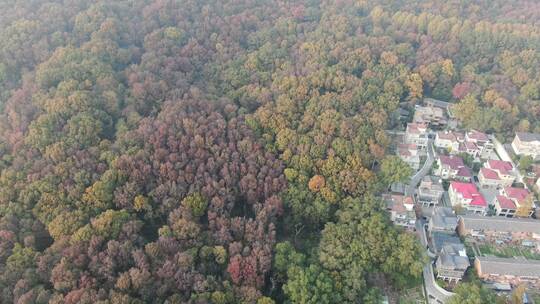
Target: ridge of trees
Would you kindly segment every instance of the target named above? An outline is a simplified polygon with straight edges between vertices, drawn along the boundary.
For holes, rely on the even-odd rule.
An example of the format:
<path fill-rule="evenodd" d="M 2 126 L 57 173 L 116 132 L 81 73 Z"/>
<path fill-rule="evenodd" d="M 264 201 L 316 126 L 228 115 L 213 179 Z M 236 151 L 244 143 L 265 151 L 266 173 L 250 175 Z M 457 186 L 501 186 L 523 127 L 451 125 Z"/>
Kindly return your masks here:
<path fill-rule="evenodd" d="M 380 281 L 399 289 L 420 276 L 423 257 L 413 237 L 393 228 L 375 196 L 395 181 L 406 181 L 410 172 L 400 160 L 387 154 L 390 140 L 386 133 L 398 107 L 411 107 L 427 96 L 455 102 L 454 112 L 464 125 L 508 137 L 515 131 L 540 131 L 539 28 L 536 1 L 519 0 L 511 7 L 503 0 L 463 2 L 459 1 L 294 1 L 127 1 L 36 0 L 0 2 L 0 262 L 0 303 L 289 303 L 375 303 L 381 295 Z"/>

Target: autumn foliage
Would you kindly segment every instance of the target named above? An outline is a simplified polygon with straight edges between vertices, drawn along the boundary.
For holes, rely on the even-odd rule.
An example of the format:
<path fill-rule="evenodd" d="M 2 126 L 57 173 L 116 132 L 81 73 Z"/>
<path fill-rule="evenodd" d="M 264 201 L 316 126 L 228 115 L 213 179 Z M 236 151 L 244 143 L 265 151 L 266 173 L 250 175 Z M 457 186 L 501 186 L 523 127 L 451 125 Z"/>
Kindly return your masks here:
<path fill-rule="evenodd" d="M 325 185 L 325 180 L 323 176 L 319 175 L 314 175 L 310 180 L 308 184 L 309 189 L 314 192 L 317 192 L 321 190 Z"/>
<path fill-rule="evenodd" d="M 379 291 L 370 279 L 379 276 L 398 290 L 420 275 L 420 249 L 411 237 L 393 228 L 375 197 L 392 182 L 407 180 L 410 174 L 399 160 L 389 156 L 390 138 L 385 130 L 399 126 L 398 108 L 412 109 L 426 96 L 452 101 L 458 119 L 467 127 L 495 132 L 507 138 L 515 131 L 540 131 L 539 51 L 540 33 L 537 22 L 540 3 L 526 0 L 444 1 L 440 0 L 374 1 L 232 1 L 204 0 L 32 1 L 0 1 L 0 232 L 0 303 L 286 303 L 334 303 L 379 302 Z"/>

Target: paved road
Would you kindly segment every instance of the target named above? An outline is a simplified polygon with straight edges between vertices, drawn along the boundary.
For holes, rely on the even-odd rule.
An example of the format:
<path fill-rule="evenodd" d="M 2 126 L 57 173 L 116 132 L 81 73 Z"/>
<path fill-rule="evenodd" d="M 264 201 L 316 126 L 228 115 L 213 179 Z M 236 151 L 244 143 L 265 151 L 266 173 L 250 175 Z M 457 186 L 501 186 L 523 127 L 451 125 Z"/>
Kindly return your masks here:
<path fill-rule="evenodd" d="M 418 219 L 416 222 L 416 230 L 420 237 L 421 242 L 422 246 L 426 249 L 428 256 L 432 258 L 436 258 L 436 254 L 431 251 L 428 245 L 428 243 L 426 231 L 426 227 L 427 223 L 424 219 Z"/>
<path fill-rule="evenodd" d="M 415 193 L 415 190 L 422 179 L 426 175 L 427 175 L 432 167 L 434 160 L 434 153 L 433 140 L 429 138 L 428 142 L 427 153 L 427 157 L 425 162 L 420 170 L 411 178 L 409 183 L 405 190 L 405 195 L 411 195 Z"/>
<path fill-rule="evenodd" d="M 439 304 L 444 303 L 454 294 L 440 287 L 436 282 L 433 271 L 432 264 L 436 256 L 428 247 L 426 232 L 425 228 L 426 224 L 423 219 L 419 219 L 416 223 L 416 228 L 421 240 L 422 245 L 426 248 L 427 255 L 429 256 L 429 260 L 424 266 L 423 270 L 423 274 L 424 284 L 427 298 L 429 304 Z"/>
<path fill-rule="evenodd" d="M 424 247 L 429 258 L 423 269 L 424 284 L 427 298 L 429 304 L 439 304 L 444 303 L 454 294 L 442 288 L 436 283 L 433 271 L 432 264 L 436 258 L 436 254 L 429 249 L 425 227 L 427 223 L 421 218 L 416 221 L 416 229 L 421 241 L 422 246 Z M 405 195 L 410 195 L 414 194 L 416 189 L 422 178 L 428 174 L 435 159 L 433 142 L 430 138 L 428 142 L 427 153 L 427 158 L 421 169 L 413 176 L 405 190 Z"/>

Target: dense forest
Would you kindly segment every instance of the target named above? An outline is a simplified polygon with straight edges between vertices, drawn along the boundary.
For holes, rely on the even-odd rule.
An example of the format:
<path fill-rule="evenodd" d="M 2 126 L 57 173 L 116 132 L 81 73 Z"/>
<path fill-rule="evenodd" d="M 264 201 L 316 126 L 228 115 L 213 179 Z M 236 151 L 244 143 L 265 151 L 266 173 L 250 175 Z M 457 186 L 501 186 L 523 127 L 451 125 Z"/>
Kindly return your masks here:
<path fill-rule="evenodd" d="M 387 152 L 390 141 L 385 132 L 400 104 L 416 105 L 425 96 L 456 102 L 455 114 L 464 124 L 508 138 L 514 131 L 540 131 L 540 2 L 533 0 L 429 0 L 310 0 L 288 1 L 256 0 L 141 0 L 95 1 L 73 0 L 0 0 L 0 303 L 378 303 L 385 285 L 399 291 L 421 277 L 423 253 L 414 236 L 393 228 L 376 194 L 393 182 L 407 180 L 410 171 Z"/>

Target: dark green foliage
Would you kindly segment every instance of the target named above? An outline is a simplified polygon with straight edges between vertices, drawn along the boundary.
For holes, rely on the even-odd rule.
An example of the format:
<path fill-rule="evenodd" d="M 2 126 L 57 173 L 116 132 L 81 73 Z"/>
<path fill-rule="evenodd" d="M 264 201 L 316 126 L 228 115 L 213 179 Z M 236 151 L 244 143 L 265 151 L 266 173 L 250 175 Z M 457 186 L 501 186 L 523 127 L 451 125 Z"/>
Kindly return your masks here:
<path fill-rule="evenodd" d="M 519 170 L 523 172 L 527 172 L 530 168 L 534 162 L 531 156 L 525 155 L 527 156 L 523 156 L 519 159 L 519 163 L 518 166 Z"/>
<path fill-rule="evenodd" d="M 193 216 L 199 217 L 203 215 L 205 213 L 208 203 L 204 197 L 199 193 L 194 193 L 189 195 L 182 201 L 182 205 L 183 205 L 190 210 Z"/>
<path fill-rule="evenodd" d="M 319 266 L 313 264 L 306 268 L 294 266 L 288 270 L 288 275 L 289 279 L 286 285 L 284 285 L 284 291 L 292 303 L 302 303 L 311 304 L 322 303 L 326 304 L 333 303 L 342 303 L 343 300 L 340 296 L 340 291 L 335 284 L 336 281 L 332 278 L 330 273 L 320 268 Z"/>
<path fill-rule="evenodd" d="M 396 156 L 388 156 L 382 160 L 381 165 L 380 174 L 380 178 L 386 187 L 387 186 L 393 183 L 406 183 L 412 175 L 413 171 L 411 167 L 406 163 Z"/>
<path fill-rule="evenodd" d="M 482 286 L 480 282 L 475 281 L 473 282 L 461 283 L 454 289 L 455 295 L 447 302 L 450 304 L 482 304 L 505 303 L 504 299 L 499 297 L 492 291 Z"/>
<path fill-rule="evenodd" d="M 394 230 L 373 195 L 383 186 L 409 178 L 411 172 L 399 159 L 386 155 L 391 140 L 385 131 L 400 104 L 412 107 L 426 95 L 456 102 L 455 113 L 465 126 L 498 133 L 499 138 L 510 137 L 514 131 L 540 131 L 539 51 L 538 4 L 525 0 L 483 0 L 464 3 L 458 0 L 356 1 L 137 1 L 34 1 L 0 1 L 0 230 L 0 303 L 27 303 L 296 303 L 377 302 L 381 295 L 370 279 L 376 275 L 400 289 L 420 274 L 421 256 L 413 236 Z M 488 298 L 481 290 L 470 292 Z M 526 159 L 519 166 L 528 167 Z"/>

